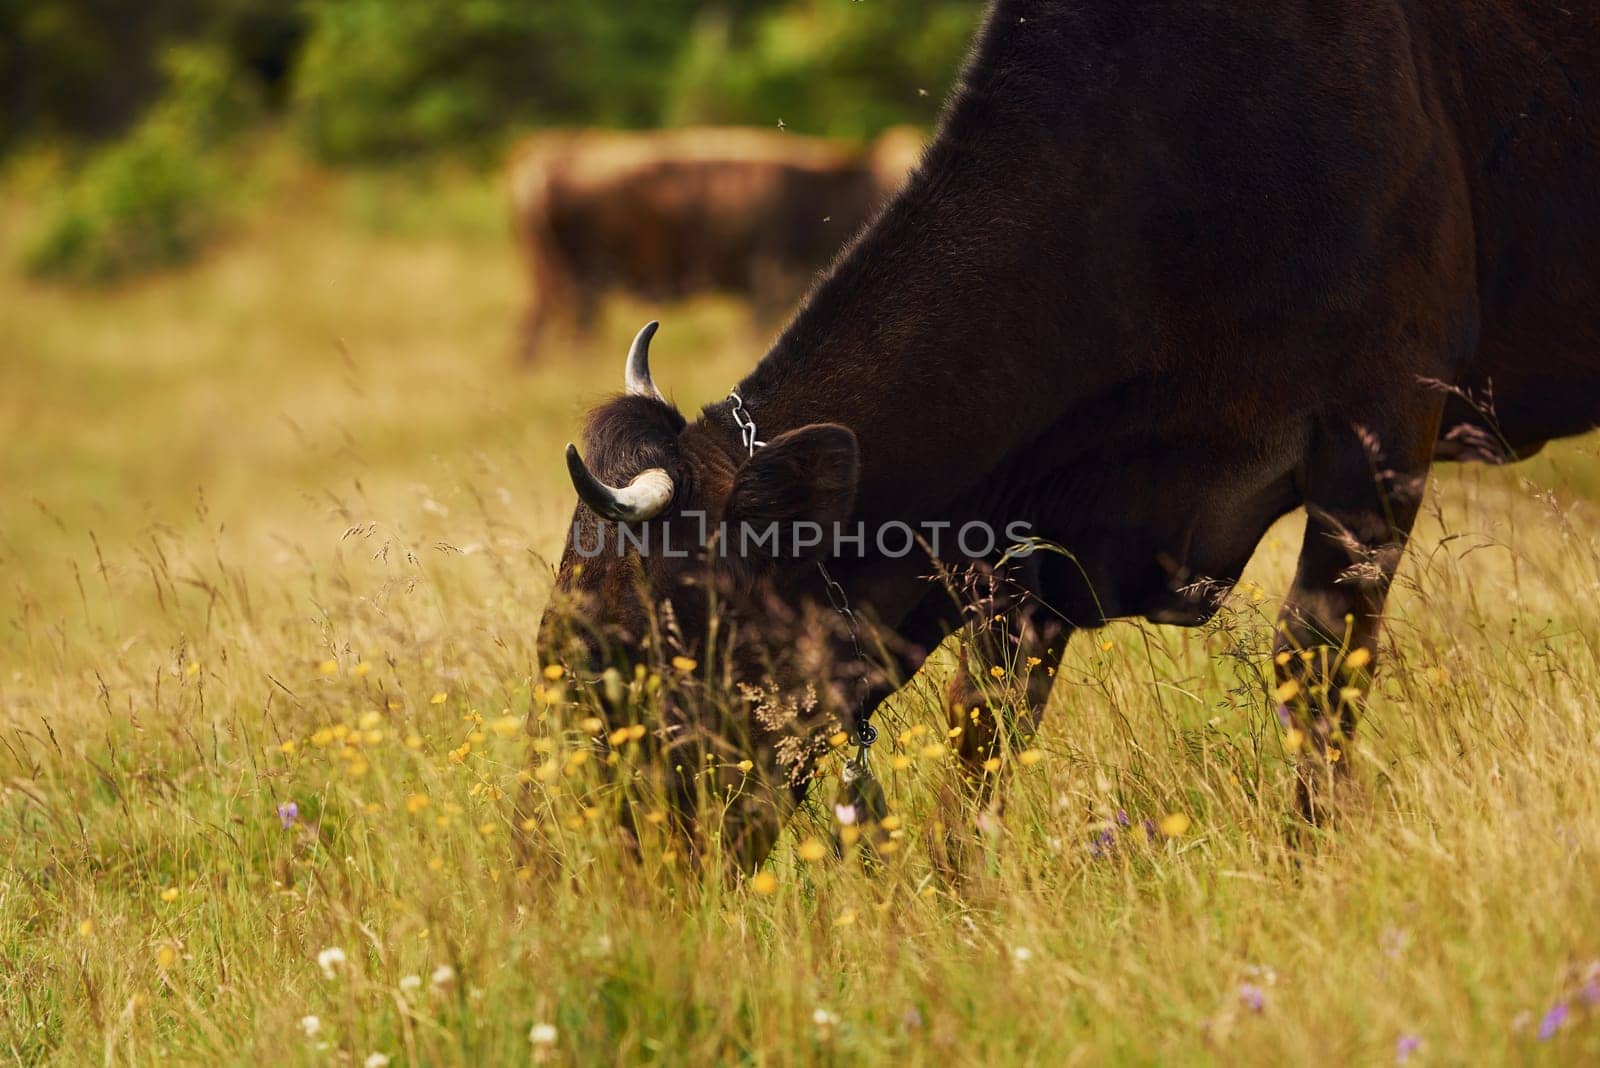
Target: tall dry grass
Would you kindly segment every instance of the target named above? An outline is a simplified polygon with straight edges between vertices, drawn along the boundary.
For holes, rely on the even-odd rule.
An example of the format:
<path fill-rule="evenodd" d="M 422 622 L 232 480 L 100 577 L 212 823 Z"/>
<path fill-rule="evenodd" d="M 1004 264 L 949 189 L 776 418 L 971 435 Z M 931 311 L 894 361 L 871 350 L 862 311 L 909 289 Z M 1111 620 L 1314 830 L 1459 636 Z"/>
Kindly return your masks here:
<path fill-rule="evenodd" d="M 119 291 L 72 295 L 5 276 L 0 288 L 0 827 L 0 1056 L 20 1062 L 349 1063 L 638 1062 L 1183 1063 L 1591 1063 L 1600 1058 L 1600 554 L 1600 463 L 1591 437 L 1512 469 L 1441 469 L 1394 598 L 1380 681 L 1356 753 L 1356 789 L 1341 821 L 1301 854 L 1285 849 L 1290 769 L 1265 693 L 1269 625 L 1291 570 L 1300 520 L 1276 527 L 1215 625 L 1194 632 L 1123 623 L 1075 640 L 1030 762 L 1009 757 L 1004 800 L 958 886 L 938 878 L 921 839 L 947 768 L 938 677 L 919 677 L 890 707 L 878 760 L 905 835 L 880 867 L 813 857 L 830 832 L 826 803 L 801 812 L 759 883 L 696 879 L 649 823 L 638 869 L 626 863 L 582 713 L 551 702 L 532 643 L 571 500 L 558 455 L 585 405 L 616 386 L 627 337 L 648 309 L 615 305 L 595 343 L 514 374 L 510 357 L 521 283 L 492 191 L 460 179 L 423 191 L 312 176 L 200 267 Z M 670 312 L 655 355 L 658 377 L 687 409 L 722 393 L 760 353 L 766 336 L 731 305 L 713 301 Z M 513 845 L 525 787 L 537 830 L 563 861 L 555 883 L 529 870 Z"/>

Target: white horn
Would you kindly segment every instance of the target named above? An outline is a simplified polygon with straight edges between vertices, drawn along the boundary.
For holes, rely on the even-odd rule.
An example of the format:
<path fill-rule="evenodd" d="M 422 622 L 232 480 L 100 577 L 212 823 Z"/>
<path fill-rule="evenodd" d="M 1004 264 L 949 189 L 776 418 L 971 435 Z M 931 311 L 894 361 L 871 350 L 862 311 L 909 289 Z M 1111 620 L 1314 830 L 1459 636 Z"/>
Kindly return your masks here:
<path fill-rule="evenodd" d="M 652 320 L 639 331 L 630 348 L 625 369 L 625 390 L 628 395 L 653 398 L 664 402 L 664 398 L 651 379 L 648 361 L 650 343 L 659 326 L 659 322 Z"/>
<path fill-rule="evenodd" d="M 625 522 L 643 521 L 659 515 L 671 501 L 674 491 L 672 479 L 663 468 L 651 468 L 643 471 L 624 487 L 614 487 L 601 481 L 588 470 L 575 446 L 569 443 L 566 450 L 566 460 L 572 480 L 581 500 L 597 514 L 605 518 Z"/>

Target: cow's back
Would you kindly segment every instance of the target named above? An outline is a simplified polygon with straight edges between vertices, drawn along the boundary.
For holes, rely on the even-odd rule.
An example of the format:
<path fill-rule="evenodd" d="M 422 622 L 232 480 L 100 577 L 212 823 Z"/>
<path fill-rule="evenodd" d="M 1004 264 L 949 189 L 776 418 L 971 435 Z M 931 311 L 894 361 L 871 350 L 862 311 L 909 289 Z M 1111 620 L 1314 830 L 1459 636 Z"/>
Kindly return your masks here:
<path fill-rule="evenodd" d="M 527 239 L 552 244 L 577 278 L 590 287 L 620 286 L 653 297 L 677 296 L 709 287 L 747 291 L 764 269 L 815 269 L 862 223 L 875 193 L 870 171 L 854 144 L 776 132 L 735 128 L 691 128 L 647 133 L 587 132 L 542 136 L 520 151 L 511 173 L 515 209 Z"/>
<path fill-rule="evenodd" d="M 1464 423 L 1476 426 L 1501 446 L 1525 453 L 1552 438 L 1582 431 L 1600 421 L 1600 273 L 1594 262 L 1600 244 L 1600 11 L 1595 5 L 1514 3 L 1509 0 L 1429 0 L 1420 16 L 1433 40 L 1430 59 L 1457 138 L 1471 193 L 1482 335 L 1474 361 L 1461 382 L 1473 400 L 1457 399 L 1444 419 L 1447 436 Z M 1475 439 L 1471 434 L 1444 444 L 1445 455 L 1471 455 L 1457 447 Z"/>

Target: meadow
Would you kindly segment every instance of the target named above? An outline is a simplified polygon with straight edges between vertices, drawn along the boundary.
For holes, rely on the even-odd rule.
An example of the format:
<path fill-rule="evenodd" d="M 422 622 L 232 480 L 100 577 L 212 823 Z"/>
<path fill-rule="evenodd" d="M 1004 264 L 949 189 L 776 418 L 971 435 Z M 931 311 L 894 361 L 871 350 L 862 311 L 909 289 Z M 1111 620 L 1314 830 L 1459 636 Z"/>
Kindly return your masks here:
<path fill-rule="evenodd" d="M 593 728 L 563 706 L 535 654 L 535 629 L 573 501 L 560 453 L 588 405 L 617 388 L 631 331 L 659 313 L 655 376 L 686 411 L 721 395 L 758 359 L 773 331 L 727 299 L 665 309 L 613 300 L 595 337 L 519 369 L 511 354 L 524 283 L 495 177 L 445 171 L 408 179 L 295 169 L 195 265 L 109 289 L 71 289 L 23 279 L 13 251 L 31 219 L 27 198 L 6 200 L 0 223 L 0 1059 L 22 1063 L 480 1063 L 1597 1064 L 1600 1051 L 1600 437 L 1562 443 L 1513 468 L 1439 468 L 1393 598 L 1381 665 L 1340 820 L 1290 849 L 1291 756 L 1270 709 L 1270 624 L 1290 577 L 1302 519 L 1289 517 L 1268 536 L 1221 616 L 1197 631 L 1121 622 L 1075 639 L 1035 748 L 1005 757 L 1004 811 L 988 814 L 964 877 L 941 876 L 920 837 L 949 768 L 937 663 L 892 703 L 878 757 L 902 836 L 878 865 L 831 855 L 827 781 L 756 879 L 698 879 L 664 836 L 630 862 L 612 813 L 590 802 Z M 537 830 L 562 861 L 556 880 L 522 862 L 518 798 L 532 789 Z"/>

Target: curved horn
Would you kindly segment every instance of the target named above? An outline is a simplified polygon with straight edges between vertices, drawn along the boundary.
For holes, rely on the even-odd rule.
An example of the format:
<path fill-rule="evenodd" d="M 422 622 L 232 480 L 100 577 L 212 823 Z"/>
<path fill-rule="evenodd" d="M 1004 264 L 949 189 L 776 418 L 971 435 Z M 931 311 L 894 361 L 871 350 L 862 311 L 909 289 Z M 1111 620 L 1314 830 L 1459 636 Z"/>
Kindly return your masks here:
<path fill-rule="evenodd" d="M 604 483 L 591 473 L 584 463 L 575 445 L 569 443 L 566 450 L 566 459 L 569 472 L 580 499 L 596 513 L 604 518 L 626 522 L 643 521 L 659 515 L 671 501 L 674 491 L 672 479 L 663 468 L 650 468 L 640 473 L 628 485 L 618 488 Z"/>
<path fill-rule="evenodd" d="M 651 379 L 648 361 L 650 343 L 659 326 L 659 322 L 652 320 L 639 331 L 630 347 L 625 370 L 625 390 L 628 395 L 653 398 L 664 402 L 664 398 Z"/>

